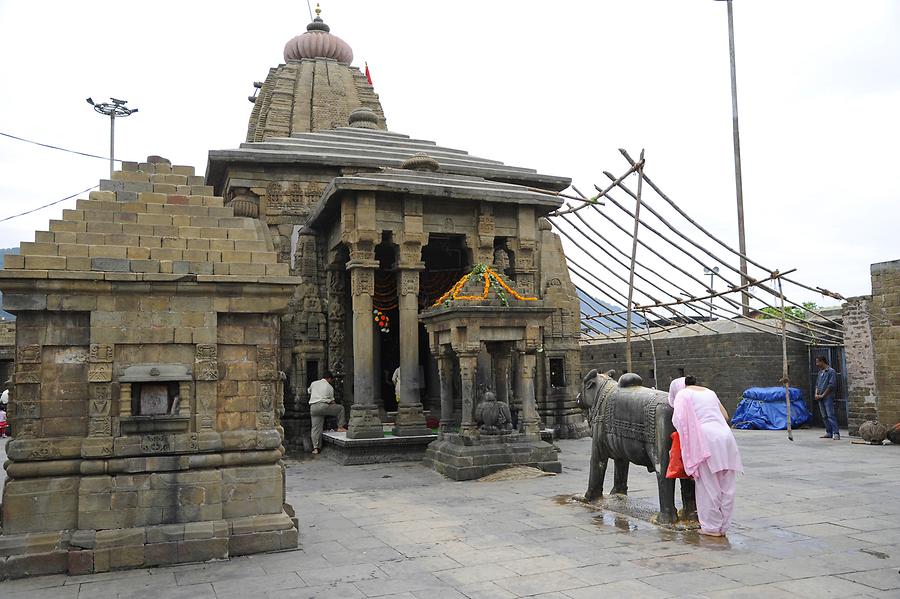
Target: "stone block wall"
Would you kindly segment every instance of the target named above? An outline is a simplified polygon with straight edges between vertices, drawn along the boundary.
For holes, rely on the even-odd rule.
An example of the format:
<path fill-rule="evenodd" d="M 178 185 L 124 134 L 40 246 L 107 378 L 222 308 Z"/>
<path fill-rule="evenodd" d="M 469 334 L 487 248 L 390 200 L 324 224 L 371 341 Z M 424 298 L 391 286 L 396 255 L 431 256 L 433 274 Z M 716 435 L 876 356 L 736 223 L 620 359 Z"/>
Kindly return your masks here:
<path fill-rule="evenodd" d="M 890 261 L 871 265 L 872 289 L 872 300 L 869 308 L 875 367 L 875 377 L 878 399 L 878 420 L 888 425 L 900 422 L 900 344 L 900 260 Z"/>
<path fill-rule="evenodd" d="M 871 297 L 857 297 L 848 299 L 842 310 L 844 329 L 845 355 L 847 371 L 848 407 L 848 426 L 850 435 L 856 435 L 861 424 L 867 420 L 877 420 L 878 415 L 877 402 L 878 396 L 875 377 L 874 347 L 870 315 Z"/>
<path fill-rule="evenodd" d="M 872 295 L 849 298 L 843 307 L 845 332 L 844 336 L 847 365 L 848 405 L 851 434 L 856 434 L 861 423 L 867 420 L 875 420 L 890 426 L 900 421 L 900 362 L 897 358 L 900 353 L 900 260 L 871 264 Z"/>
<path fill-rule="evenodd" d="M 657 388 L 667 391 L 672 379 L 692 373 L 701 384 L 714 390 L 729 413 L 733 413 L 745 389 L 754 386 L 778 386 L 782 375 L 782 351 L 781 338 L 776 335 L 753 332 L 698 334 L 654 339 L 657 362 Z M 625 342 L 596 343 L 582 346 L 581 355 L 582 376 L 594 368 L 604 371 L 614 369 L 621 373 L 625 371 Z M 808 350 L 805 344 L 788 340 L 789 371 L 791 385 L 801 389 L 809 406 L 808 388 L 810 379 Z M 645 386 L 653 386 L 652 355 L 649 341 L 642 339 L 632 342 L 633 370 L 642 377 Z"/>

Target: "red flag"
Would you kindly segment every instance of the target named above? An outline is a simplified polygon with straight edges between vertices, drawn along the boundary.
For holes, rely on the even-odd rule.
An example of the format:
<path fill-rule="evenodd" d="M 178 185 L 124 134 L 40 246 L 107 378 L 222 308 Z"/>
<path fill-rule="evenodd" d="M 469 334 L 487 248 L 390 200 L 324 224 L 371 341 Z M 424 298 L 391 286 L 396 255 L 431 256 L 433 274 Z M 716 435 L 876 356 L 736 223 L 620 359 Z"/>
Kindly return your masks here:
<path fill-rule="evenodd" d="M 367 62 L 365 62 L 365 72 L 366 78 L 369 84 L 372 85 L 372 80 Z"/>

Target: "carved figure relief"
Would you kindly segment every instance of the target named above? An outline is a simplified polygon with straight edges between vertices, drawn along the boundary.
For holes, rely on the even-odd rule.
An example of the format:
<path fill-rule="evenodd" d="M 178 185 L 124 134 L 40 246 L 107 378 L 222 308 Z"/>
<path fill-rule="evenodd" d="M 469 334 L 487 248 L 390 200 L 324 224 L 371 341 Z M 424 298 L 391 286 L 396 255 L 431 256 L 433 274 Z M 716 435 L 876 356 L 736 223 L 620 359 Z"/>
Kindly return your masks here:
<path fill-rule="evenodd" d="M 30 459 L 49 459 L 60 456 L 60 450 L 53 441 L 47 440 L 41 440 L 37 445 L 33 447 L 29 455 Z"/>
<path fill-rule="evenodd" d="M 478 217 L 478 234 L 484 236 L 493 236 L 495 232 L 495 218 L 493 215 L 483 214 Z"/>
<path fill-rule="evenodd" d="M 17 363 L 41 363 L 41 345 L 34 345 L 25 345 L 17 348 L 16 353 L 16 359 Z"/>
<path fill-rule="evenodd" d="M 218 380 L 218 362 L 215 360 L 204 359 L 204 360 L 195 360 L 195 376 L 198 381 L 213 381 Z"/>
<path fill-rule="evenodd" d="M 165 434 L 150 434 L 142 436 L 141 442 L 141 451 L 145 453 L 159 453 L 171 451 L 171 443 L 170 436 Z"/>
<path fill-rule="evenodd" d="M 108 363 L 113 361 L 113 346 L 110 344 L 90 344 L 90 362 L 104 362 Z"/>
<path fill-rule="evenodd" d="M 93 363 L 89 365 L 88 374 L 88 381 L 92 383 L 110 382 L 112 379 L 112 363 Z"/>
<path fill-rule="evenodd" d="M 89 419 L 89 424 L 88 437 L 107 437 L 112 436 L 110 417 L 93 417 Z"/>
<path fill-rule="evenodd" d="M 196 344 L 196 360 L 213 360 L 217 359 L 217 344 Z"/>
<path fill-rule="evenodd" d="M 15 382 L 19 384 L 37 384 L 41 383 L 41 377 L 40 364 L 36 363 L 17 363 L 16 365 Z"/>
<path fill-rule="evenodd" d="M 258 412 L 256 418 L 256 426 L 257 430 L 264 430 L 274 428 L 274 414 L 271 412 Z"/>
<path fill-rule="evenodd" d="M 260 380 L 278 380 L 277 361 L 277 347 L 269 345 L 261 345 L 257 347 L 257 378 Z"/>
<path fill-rule="evenodd" d="M 106 416 L 110 416 L 111 406 L 111 390 L 109 385 L 90 385 L 89 416 L 93 417 Z"/>
<path fill-rule="evenodd" d="M 400 295 L 418 295 L 419 289 L 419 272 L 414 270 L 402 270 L 400 273 Z"/>
<path fill-rule="evenodd" d="M 263 411 L 267 412 L 272 410 L 274 406 L 275 396 L 276 391 L 275 388 L 275 383 L 269 382 L 265 382 L 259 384 L 258 407 L 258 411 Z"/>
<path fill-rule="evenodd" d="M 281 182 L 273 181 L 268 184 L 266 188 L 267 207 L 271 211 L 275 210 L 288 213 L 308 213 L 310 206 L 318 202 L 324 188 L 319 182 Z"/>
<path fill-rule="evenodd" d="M 369 268 L 355 268 L 351 270 L 351 293 L 354 295 L 374 295 L 374 270 Z"/>

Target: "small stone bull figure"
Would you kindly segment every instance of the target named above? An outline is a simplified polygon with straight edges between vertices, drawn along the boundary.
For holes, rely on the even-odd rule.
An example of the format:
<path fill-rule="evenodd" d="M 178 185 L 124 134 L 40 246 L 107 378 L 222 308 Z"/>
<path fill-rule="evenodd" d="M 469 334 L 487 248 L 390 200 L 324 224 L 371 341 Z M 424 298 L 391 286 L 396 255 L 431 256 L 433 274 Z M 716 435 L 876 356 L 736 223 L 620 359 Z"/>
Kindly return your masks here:
<path fill-rule="evenodd" d="M 603 485 L 609 457 L 614 460 L 614 482 L 611 494 L 626 494 L 629 463 L 645 466 L 649 472 L 656 472 L 660 509 L 659 524 L 673 524 L 677 518 L 675 503 L 675 479 L 666 479 L 673 430 L 672 411 L 665 392 L 643 387 L 641 377 L 632 373 L 623 374 L 617 383 L 612 377 L 615 373 L 600 374 L 595 368 L 584 379 L 582 392 L 578 397 L 579 406 L 589 411 L 588 419 L 592 429 L 592 449 L 588 487 L 584 497 L 587 502 L 602 497 Z M 681 488 L 685 519 L 696 519 L 695 489 L 693 479 L 682 479 Z"/>

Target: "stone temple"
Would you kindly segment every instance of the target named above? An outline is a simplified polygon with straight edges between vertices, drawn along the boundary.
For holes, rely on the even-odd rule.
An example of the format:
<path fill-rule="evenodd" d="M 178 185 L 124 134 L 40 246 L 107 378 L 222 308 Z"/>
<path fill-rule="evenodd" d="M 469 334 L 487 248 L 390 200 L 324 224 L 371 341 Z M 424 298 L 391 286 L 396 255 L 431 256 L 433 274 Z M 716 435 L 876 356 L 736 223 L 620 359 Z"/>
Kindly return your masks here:
<path fill-rule="evenodd" d="M 389 130 L 377 95 L 363 73 L 351 66 L 352 50 L 317 16 L 304 33 L 286 43 L 283 63 L 258 84 L 245 142 L 236 149 L 211 151 L 205 178 L 155 155 L 143 163 L 128 163 L 30 242 L 0 270 L 4 308 L 17 316 L 10 410 L 13 439 L 9 442 L 0 539 L 0 578 L 55 572 L 85 573 L 210 559 L 297 547 L 297 519 L 284 498 L 284 447 L 309 447 L 308 385 L 329 370 L 337 375 L 336 393 L 350 415 L 343 462 L 425 458 L 425 444 L 434 443 L 427 464 L 448 460 L 438 470 L 468 479 L 508 463 L 526 463 L 559 471 L 554 451 L 540 436 L 549 429 L 562 438 L 588 434 L 575 400 L 580 382 L 579 301 L 568 275 L 561 244 L 544 216 L 562 204 L 557 195 L 571 180 L 509 165 Z M 494 280 L 472 306 L 456 296 L 429 312 L 467 274 L 489 271 Z M 509 404 L 477 413 L 511 414 L 512 423 L 481 422 L 481 430 L 499 430 L 479 456 L 480 433 L 472 414 L 484 397 Z"/>
<path fill-rule="evenodd" d="M 207 181 L 237 214 L 259 219 L 270 231 L 279 258 L 300 280 L 282 327 L 281 352 L 287 370 L 285 430 L 288 444 L 300 446 L 308 428 L 307 387 L 327 369 L 339 376 L 338 391 L 349 410 L 348 439 L 382 438 L 382 423 L 391 418 L 395 437 L 421 436 L 428 421 L 440 414 L 440 380 L 437 359 L 431 354 L 425 328 L 416 317 L 476 264 L 492 265 L 527 295 L 536 295 L 551 310 L 535 347 L 535 392 L 540 420 L 562 438 L 586 435 L 583 416 L 574 403 L 579 381 L 579 302 L 568 275 L 560 241 L 542 217 L 561 204 L 555 193 L 568 187 L 570 179 L 507 165 L 389 130 L 377 95 L 361 70 L 350 65 L 352 51 L 318 16 L 303 33 L 285 45 L 285 63 L 272 69 L 258 88 L 245 140 L 239 148 L 209 153 Z M 479 353 L 476 389 L 479 396 L 492 387 L 490 352 Z M 376 310 L 388 317 L 387 332 L 373 325 Z M 453 385 L 459 398 L 459 361 L 455 359 Z M 396 393 L 390 379 L 399 366 L 400 384 Z M 515 412 L 518 399 L 512 392 L 510 401 Z"/>

